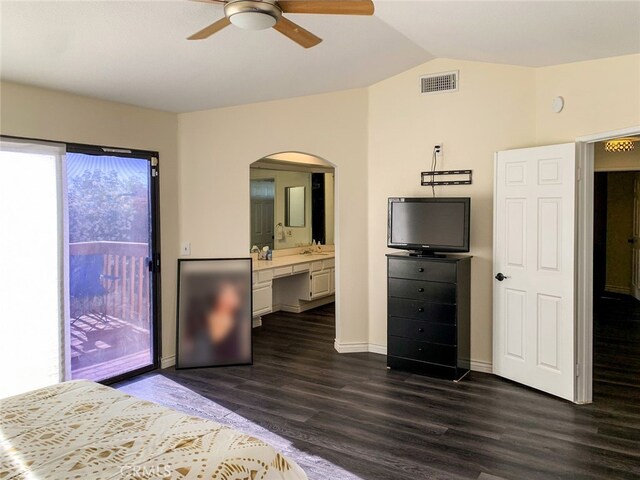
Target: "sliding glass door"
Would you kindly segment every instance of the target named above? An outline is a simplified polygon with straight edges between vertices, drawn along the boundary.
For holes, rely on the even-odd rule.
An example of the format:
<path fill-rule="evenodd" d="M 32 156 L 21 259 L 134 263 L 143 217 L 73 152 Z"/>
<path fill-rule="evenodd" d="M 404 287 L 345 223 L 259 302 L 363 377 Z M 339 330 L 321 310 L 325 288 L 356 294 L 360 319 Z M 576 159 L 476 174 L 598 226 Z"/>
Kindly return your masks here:
<path fill-rule="evenodd" d="M 156 363 L 157 327 L 154 323 L 155 266 L 157 257 L 155 250 L 155 181 L 157 174 L 154 157 L 148 154 L 69 146 L 66 158 L 66 179 L 68 222 L 68 249 L 69 285 L 66 298 L 68 305 L 67 325 L 71 378 L 109 381 L 153 368 Z"/>
<path fill-rule="evenodd" d="M 157 153 L 45 142 L 0 136 L 0 364 L 7 366 L 0 373 L 0 398 L 70 379 L 86 379 L 104 382 L 116 381 L 158 367 L 159 258 L 157 198 L 158 192 Z"/>

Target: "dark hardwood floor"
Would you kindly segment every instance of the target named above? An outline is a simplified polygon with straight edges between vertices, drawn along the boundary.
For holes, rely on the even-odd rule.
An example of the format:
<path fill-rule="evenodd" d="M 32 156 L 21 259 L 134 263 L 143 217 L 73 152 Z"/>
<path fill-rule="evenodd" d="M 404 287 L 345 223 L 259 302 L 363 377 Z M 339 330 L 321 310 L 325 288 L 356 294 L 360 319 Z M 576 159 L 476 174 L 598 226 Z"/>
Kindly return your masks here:
<path fill-rule="evenodd" d="M 640 478 L 640 310 L 635 302 L 612 300 L 613 304 L 597 305 L 595 399 L 592 405 L 574 405 L 491 375 L 474 372 L 459 383 L 386 370 L 385 356 L 372 354 L 337 354 L 333 348 L 334 314 L 332 305 L 299 315 L 280 313 L 265 316 L 262 327 L 256 329 L 254 366 L 176 371 L 168 368 L 161 374 L 291 441 L 297 449 L 323 458 L 365 479 L 537 479 Z"/>

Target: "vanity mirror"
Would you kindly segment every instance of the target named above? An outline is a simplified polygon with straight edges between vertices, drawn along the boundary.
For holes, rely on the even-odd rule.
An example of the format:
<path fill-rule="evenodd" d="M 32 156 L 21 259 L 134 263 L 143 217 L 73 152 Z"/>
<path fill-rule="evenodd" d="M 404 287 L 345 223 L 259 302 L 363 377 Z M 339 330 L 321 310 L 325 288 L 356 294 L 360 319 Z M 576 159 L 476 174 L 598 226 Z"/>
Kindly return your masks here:
<path fill-rule="evenodd" d="M 267 246 L 272 249 L 285 249 L 310 245 L 314 240 L 323 245 L 334 245 L 334 172 L 332 167 L 300 162 L 285 162 L 264 158 L 250 166 L 251 243 L 250 247 L 255 245 L 261 248 Z"/>

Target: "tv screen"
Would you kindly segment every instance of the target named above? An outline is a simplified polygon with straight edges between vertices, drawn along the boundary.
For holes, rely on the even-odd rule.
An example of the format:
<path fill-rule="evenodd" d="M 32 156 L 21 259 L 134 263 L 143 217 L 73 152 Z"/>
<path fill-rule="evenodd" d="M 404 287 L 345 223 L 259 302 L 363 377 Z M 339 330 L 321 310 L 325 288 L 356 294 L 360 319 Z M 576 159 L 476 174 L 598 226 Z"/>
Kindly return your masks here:
<path fill-rule="evenodd" d="M 469 221 L 470 199 L 466 197 L 446 198 L 389 198 L 389 217 L 388 246 L 390 247 L 421 251 L 432 251 L 465 252 L 469 251 Z"/>

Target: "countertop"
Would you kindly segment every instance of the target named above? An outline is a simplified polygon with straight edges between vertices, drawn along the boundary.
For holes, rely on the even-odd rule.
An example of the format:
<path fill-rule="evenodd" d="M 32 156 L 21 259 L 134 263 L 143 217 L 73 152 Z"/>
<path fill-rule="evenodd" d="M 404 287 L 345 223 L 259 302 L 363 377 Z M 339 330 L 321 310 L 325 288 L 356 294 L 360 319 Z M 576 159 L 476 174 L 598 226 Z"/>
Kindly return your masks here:
<path fill-rule="evenodd" d="M 274 257 L 272 261 L 264 260 L 253 260 L 253 272 L 257 271 L 286 266 L 313 262 L 331 259 L 335 258 L 335 251 L 327 251 L 320 254 L 298 254 Z"/>

